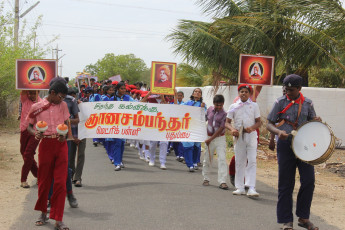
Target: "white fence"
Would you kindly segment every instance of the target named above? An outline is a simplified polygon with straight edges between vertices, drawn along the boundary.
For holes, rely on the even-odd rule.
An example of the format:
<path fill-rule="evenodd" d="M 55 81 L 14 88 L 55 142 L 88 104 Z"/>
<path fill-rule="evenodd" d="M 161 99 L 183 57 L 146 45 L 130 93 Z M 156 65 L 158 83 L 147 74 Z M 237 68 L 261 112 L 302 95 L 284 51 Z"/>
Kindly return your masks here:
<path fill-rule="evenodd" d="M 344 127 L 345 117 L 345 89 L 331 88 L 322 88 L 306 87 L 301 90 L 304 96 L 312 100 L 314 105 L 317 116 L 321 117 L 323 121 L 327 123 L 332 129 L 336 137 L 342 141 L 342 145 L 345 145 L 345 131 Z M 264 86 L 261 91 L 257 99 L 259 105 L 262 118 L 266 118 L 275 100 L 282 95 L 282 86 Z M 227 87 L 223 86 L 218 89 L 217 94 L 222 94 L 225 98 L 225 103 L 224 107 L 226 111 L 235 98 L 238 94 L 236 86 Z M 203 98 L 208 107 L 213 104 L 214 88 L 211 86 L 201 87 L 203 94 Z M 196 87 L 178 87 L 177 90 L 183 91 L 185 96 L 183 101 L 187 101 L 191 95 L 193 90 Z"/>

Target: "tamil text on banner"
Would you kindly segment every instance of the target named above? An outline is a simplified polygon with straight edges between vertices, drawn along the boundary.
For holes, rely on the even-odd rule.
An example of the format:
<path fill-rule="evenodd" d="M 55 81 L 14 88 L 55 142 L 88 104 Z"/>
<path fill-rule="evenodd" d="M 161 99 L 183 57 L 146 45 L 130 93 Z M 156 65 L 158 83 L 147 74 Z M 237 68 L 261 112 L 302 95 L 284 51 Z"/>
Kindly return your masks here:
<path fill-rule="evenodd" d="M 272 85 L 273 83 L 272 78 L 273 80 L 274 66 L 274 56 L 265 56 L 253 55 L 241 54 L 240 57 L 239 76 L 238 83 L 240 84 L 244 83 L 254 85 Z"/>
<path fill-rule="evenodd" d="M 78 135 L 79 139 L 88 138 L 118 138 L 143 140 L 162 141 L 202 142 L 206 140 L 207 137 L 205 125 L 205 112 L 204 108 L 180 105 L 168 104 L 160 104 L 133 102 L 109 101 L 111 102 L 89 102 L 79 104 L 80 113 L 79 114 L 80 122 L 78 126 Z"/>
<path fill-rule="evenodd" d="M 46 60 L 24 59 L 17 59 L 16 62 L 16 89 L 29 90 L 49 90 L 49 84 L 52 79 L 57 76 L 57 60 Z"/>

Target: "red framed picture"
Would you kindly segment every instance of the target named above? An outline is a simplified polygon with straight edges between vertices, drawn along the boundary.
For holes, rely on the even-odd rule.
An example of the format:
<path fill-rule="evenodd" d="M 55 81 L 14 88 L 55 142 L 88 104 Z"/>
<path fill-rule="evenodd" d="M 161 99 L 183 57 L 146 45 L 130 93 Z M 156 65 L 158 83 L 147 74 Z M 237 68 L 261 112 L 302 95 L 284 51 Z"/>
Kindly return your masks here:
<path fill-rule="evenodd" d="M 155 94 L 174 95 L 174 92 L 176 80 L 176 63 L 160 62 L 153 61 L 152 63 L 151 70 L 151 91 L 154 95 Z"/>
<path fill-rule="evenodd" d="M 272 85 L 273 83 L 274 65 L 274 61 L 275 57 L 271 56 L 250 55 L 246 54 L 240 54 L 240 61 L 239 70 L 238 83 L 241 84 L 245 83 L 252 85 Z"/>
<path fill-rule="evenodd" d="M 57 77 L 57 60 L 46 60 L 24 59 L 16 59 L 16 89 L 25 90 L 49 90 L 49 83 L 53 78 Z"/>

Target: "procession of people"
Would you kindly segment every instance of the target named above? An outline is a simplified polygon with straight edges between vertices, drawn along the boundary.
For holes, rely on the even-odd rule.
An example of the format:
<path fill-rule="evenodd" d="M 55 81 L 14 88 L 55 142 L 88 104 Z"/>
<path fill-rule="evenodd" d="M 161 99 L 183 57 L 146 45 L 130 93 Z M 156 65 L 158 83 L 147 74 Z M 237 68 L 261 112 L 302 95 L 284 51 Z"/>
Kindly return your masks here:
<path fill-rule="evenodd" d="M 238 84 L 238 99 L 228 108 L 224 108 L 224 102 L 230 99 L 220 94 L 213 96 L 213 105 L 206 105 L 203 100 L 202 88 L 195 88 L 190 96 L 190 100 L 184 101 L 184 92 L 175 90 L 173 95 L 155 94 L 148 88 L 143 88 L 143 82 L 138 82 L 132 85 L 127 81 L 113 81 L 109 80 L 98 82 L 94 79 L 90 81 L 90 85 L 80 85 L 78 91 L 68 86 L 66 80 L 62 78 L 54 78 L 50 83 L 48 96 L 42 99 L 37 95 L 37 91 L 32 90 L 22 91 L 21 96 L 21 120 L 20 124 L 21 134 L 21 152 L 24 161 L 21 179 L 21 187 L 29 188 L 26 178 L 30 171 L 37 178 L 38 190 L 38 199 L 34 210 L 40 211 L 39 217 L 35 223 L 38 226 L 45 225 L 49 218 L 56 220 L 55 229 L 65 230 L 69 229 L 63 222 L 64 205 L 66 196 L 71 207 L 78 208 L 77 200 L 72 191 L 72 183 L 77 187 L 83 187 L 82 176 L 84 164 L 87 159 L 85 155 L 85 148 L 90 148 L 85 138 L 79 140 L 78 136 L 79 110 L 78 106 L 82 103 L 120 101 L 124 103 L 134 102 L 164 104 L 174 104 L 182 107 L 187 111 L 191 106 L 200 108 L 205 114 L 207 137 L 203 144 L 199 142 L 174 142 L 145 139 L 93 138 L 91 147 L 105 151 L 118 176 L 126 169 L 123 158 L 126 153 L 125 143 L 138 150 L 138 157 L 145 165 L 154 166 L 156 162 L 156 150 L 159 153 L 160 170 L 169 170 L 166 164 L 167 155 L 173 150 L 176 156 L 176 162 L 186 163 L 186 173 L 193 173 L 201 167 L 202 174 L 200 185 L 209 186 L 211 182 L 209 176 L 215 151 L 218 156 L 218 187 L 223 190 L 229 190 L 228 181 L 229 166 L 226 157 L 226 151 L 227 145 L 225 136 L 227 129 L 233 138 L 235 163 L 235 171 L 233 195 L 245 195 L 249 197 L 261 197 L 256 187 L 256 164 L 258 140 L 258 130 L 261 125 L 260 109 L 257 103 L 251 99 L 253 88 L 248 84 Z M 316 120 L 322 120 L 316 114 L 311 100 L 301 94 L 302 80 L 300 76 L 293 74 L 285 77 L 283 84 L 287 93 L 276 100 L 267 118 L 268 122 L 267 129 L 273 134 L 278 136 L 277 147 L 279 175 L 277 214 L 277 222 L 283 225 L 284 230 L 293 230 L 292 195 L 295 182 L 296 167 L 298 168 L 301 179 L 301 187 L 298 194 L 296 215 L 298 219 L 298 225 L 307 229 L 318 230 L 309 219 L 315 183 L 314 167 L 296 158 L 291 148 L 291 132 L 301 126 L 305 121 Z M 171 79 L 169 69 L 165 68 L 161 77 L 161 82 Z M 58 131 L 64 123 L 70 130 L 70 134 L 62 134 Z M 38 121 L 46 121 L 47 131 L 42 131 Z M 33 158 L 38 148 L 38 164 Z M 285 121 L 282 125 L 278 126 L 281 121 Z"/>

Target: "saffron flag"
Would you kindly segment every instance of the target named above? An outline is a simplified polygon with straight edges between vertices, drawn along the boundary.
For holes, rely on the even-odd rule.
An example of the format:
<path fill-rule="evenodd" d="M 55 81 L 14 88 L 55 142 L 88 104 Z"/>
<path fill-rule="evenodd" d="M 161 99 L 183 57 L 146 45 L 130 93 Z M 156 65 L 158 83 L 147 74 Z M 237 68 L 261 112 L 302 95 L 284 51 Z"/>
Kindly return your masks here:
<path fill-rule="evenodd" d="M 205 109 L 198 107 L 170 104 L 161 104 L 134 102 L 112 101 L 102 102 L 89 102 L 79 104 L 79 114 L 80 122 L 78 126 L 78 139 L 89 138 L 118 138 L 144 140 L 159 141 L 203 142 L 207 139 L 207 135 L 205 125 Z"/>

